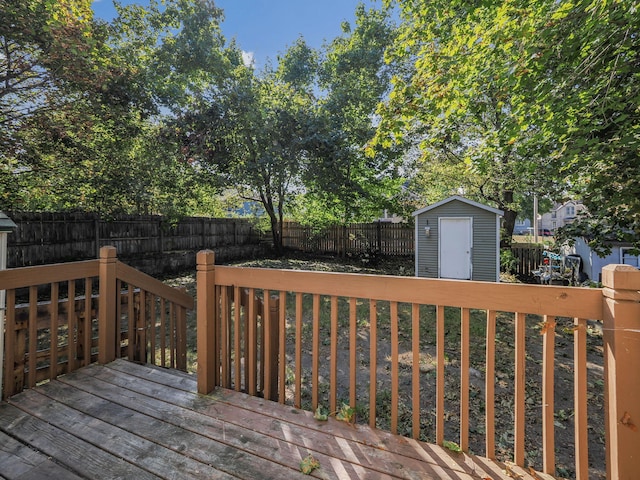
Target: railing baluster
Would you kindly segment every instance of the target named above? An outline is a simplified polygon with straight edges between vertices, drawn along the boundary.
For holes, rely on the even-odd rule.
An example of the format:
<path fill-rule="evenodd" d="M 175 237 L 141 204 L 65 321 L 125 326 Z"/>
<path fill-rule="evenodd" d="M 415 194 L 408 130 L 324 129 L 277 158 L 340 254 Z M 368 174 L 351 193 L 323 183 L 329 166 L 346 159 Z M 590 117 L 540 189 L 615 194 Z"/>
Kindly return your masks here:
<path fill-rule="evenodd" d="M 514 429 L 514 462 L 519 466 L 524 466 L 525 440 L 525 387 L 526 383 L 525 370 L 525 360 L 526 320 L 526 314 L 518 312 L 515 316 L 515 384 Z"/>
<path fill-rule="evenodd" d="M 296 310 L 295 319 L 296 323 L 295 338 L 295 397 L 294 406 L 297 408 L 301 408 L 301 391 L 302 369 L 302 328 L 303 300 L 302 293 L 298 292 L 296 294 Z"/>
<path fill-rule="evenodd" d="M 239 286 L 235 285 L 233 290 L 234 310 L 234 373 L 235 373 L 234 380 L 234 388 L 237 392 L 241 390 L 242 371 L 241 352 L 241 295 Z"/>
<path fill-rule="evenodd" d="M 543 470 L 545 474 L 555 475 L 555 455 L 554 398 L 555 336 L 556 318 L 552 316 L 544 316 L 543 327 L 543 370 L 542 374 L 543 388 L 542 392 L 543 422 Z"/>
<path fill-rule="evenodd" d="M 157 323 L 157 303 L 158 297 L 155 295 L 150 295 L 150 323 L 149 327 L 150 345 L 150 351 L 149 360 L 152 365 L 156 365 L 156 345 Z"/>
<path fill-rule="evenodd" d="M 264 397 L 265 373 L 265 332 L 267 323 L 266 316 L 267 318 L 269 308 L 268 303 L 268 297 L 269 293 L 268 290 L 262 290 L 262 299 L 256 297 L 257 307 L 257 315 L 260 319 L 260 323 L 256 320 L 259 350 L 258 363 L 259 368 L 258 373 L 258 392 L 262 392 Z"/>
<path fill-rule="evenodd" d="M 399 360 L 398 356 L 399 352 L 398 344 L 399 340 L 398 313 L 398 303 L 394 301 L 390 302 L 391 344 L 391 386 L 392 390 L 391 397 L 391 433 L 397 434 L 398 428 L 399 391 Z"/>
<path fill-rule="evenodd" d="M 254 313 L 250 308 L 249 291 L 245 289 L 241 289 L 241 302 L 244 307 L 243 340 L 244 375 L 244 391 L 249 392 L 249 380 L 250 376 L 249 371 L 250 371 L 249 352 L 250 348 L 249 344 L 250 314 Z"/>
<path fill-rule="evenodd" d="M 74 371 L 77 367 L 77 340 L 76 342 L 77 319 L 75 307 L 75 281 L 69 279 L 68 283 L 67 306 L 67 330 L 68 352 L 68 372 Z"/>
<path fill-rule="evenodd" d="M 369 424 L 371 428 L 376 428 L 376 409 L 377 387 L 377 300 L 371 299 L 369 303 L 370 341 L 370 363 L 369 400 Z"/>
<path fill-rule="evenodd" d="M 445 383 L 444 374 L 445 370 L 444 366 L 445 360 L 444 349 L 445 327 L 445 314 L 444 306 L 438 305 L 436 308 L 436 336 L 437 364 L 436 369 L 437 373 L 436 384 L 436 443 L 443 446 L 444 438 L 444 397 Z"/>
<path fill-rule="evenodd" d="M 461 312 L 461 363 L 460 396 L 460 447 L 464 452 L 468 452 L 469 446 L 469 384 L 470 350 L 469 333 L 470 311 L 468 308 L 463 308 Z"/>
<path fill-rule="evenodd" d="M 37 351 L 37 292 L 37 286 L 31 286 L 29 289 L 29 325 L 28 329 L 29 333 L 28 348 L 28 387 L 30 388 L 36 385 Z"/>
<path fill-rule="evenodd" d="M 221 287 L 221 302 L 220 315 L 221 319 L 220 323 L 221 355 L 221 386 L 228 389 L 230 386 L 230 362 L 229 339 L 228 327 L 230 319 L 230 304 L 228 294 L 228 289 L 225 287 Z"/>
<path fill-rule="evenodd" d="M 15 289 L 7 289 L 6 294 L 5 303 L 6 307 L 5 324 L 5 342 L 4 359 L 0 358 L 0 362 L 4 360 L 4 380 L 2 393 L 3 400 L 22 390 L 24 379 L 24 371 L 20 371 L 16 370 L 16 360 L 21 359 L 18 355 L 19 343 L 18 344 L 17 333 L 15 311 Z M 24 355 L 21 360 L 24 362 Z"/>
<path fill-rule="evenodd" d="M 186 321 L 186 309 L 180 305 L 176 305 L 176 318 L 177 322 L 176 327 L 176 368 L 183 371 L 187 370 L 186 334 L 187 330 Z"/>
<path fill-rule="evenodd" d="M 313 303 L 312 324 L 313 328 L 312 343 L 312 408 L 314 412 L 317 408 L 319 403 L 319 359 L 320 351 L 319 353 L 320 337 L 320 294 L 313 294 Z"/>
<path fill-rule="evenodd" d="M 273 356 L 274 352 L 272 335 L 275 327 L 272 322 L 273 318 L 271 314 L 272 308 L 271 292 L 268 290 L 264 290 L 263 295 L 262 335 L 262 345 L 263 347 L 261 357 L 261 375 L 263 379 L 262 383 L 264 398 L 273 400 L 274 391 L 272 387 L 273 361 Z"/>
<path fill-rule="evenodd" d="M 165 298 L 161 298 L 160 305 L 160 339 L 161 361 L 161 366 L 166 368 L 166 305 Z"/>
<path fill-rule="evenodd" d="M 419 440 L 420 432 L 420 346 L 420 304 L 412 304 L 412 355 L 412 437 Z"/>
<path fill-rule="evenodd" d="M 175 368 L 176 366 L 175 350 L 176 346 L 176 338 L 175 334 L 176 330 L 176 321 L 175 314 L 176 316 L 175 306 L 174 302 L 170 301 L 169 304 L 169 334 L 170 332 L 169 340 L 170 368 Z M 216 370 L 216 385 L 219 385 L 219 370 Z M 216 352 L 219 351 L 216 344 Z"/>
<path fill-rule="evenodd" d="M 136 334 L 135 330 L 136 324 L 135 326 L 134 305 L 135 301 L 134 296 L 134 287 L 129 282 L 127 285 L 127 297 L 128 303 L 127 307 L 128 327 L 128 342 L 127 355 L 129 360 L 133 360 L 135 357 L 135 351 L 134 353 Z"/>
<path fill-rule="evenodd" d="M 49 378 L 52 379 L 56 378 L 58 371 L 58 350 L 59 306 L 59 285 L 56 281 L 51 284 L 51 301 L 49 306 L 50 316 L 50 367 Z"/>
<path fill-rule="evenodd" d="M 334 295 L 335 296 L 331 296 L 331 303 L 330 326 L 331 324 L 330 339 L 331 342 L 330 347 L 330 395 L 329 408 L 331 412 L 335 412 L 337 409 L 337 363 L 338 323 L 338 297 Z"/>
<path fill-rule="evenodd" d="M 118 279 L 116 282 L 116 291 L 115 320 L 116 342 L 116 350 L 115 354 L 116 358 L 122 358 L 122 338 L 123 334 L 122 329 L 122 282 Z"/>
<path fill-rule="evenodd" d="M 84 320 L 84 353 L 83 366 L 91 365 L 92 359 L 92 322 L 92 310 L 91 306 L 92 288 L 92 279 L 88 277 L 85 280 L 85 290 L 84 295 L 85 299 Z"/>
<path fill-rule="evenodd" d="M 248 340 L 248 361 L 249 365 L 248 386 L 248 393 L 251 395 L 255 395 L 257 390 L 257 321 L 255 295 L 255 290 L 250 287 L 248 294 L 249 317 Z"/>
<path fill-rule="evenodd" d="M 486 364 L 485 387 L 485 428 L 486 432 L 485 447 L 485 454 L 487 458 L 495 459 L 495 347 L 496 325 L 496 312 L 490 309 L 487 313 L 486 346 Z"/>
<path fill-rule="evenodd" d="M 284 404 L 286 400 L 286 333 L 287 335 L 286 326 L 286 313 L 287 309 L 286 298 L 286 291 L 280 291 L 279 296 L 279 312 L 278 310 L 279 318 L 278 317 L 279 325 L 279 346 L 278 350 L 279 354 L 279 361 L 278 365 L 279 371 L 279 391 L 278 398 L 280 403 Z"/>
<path fill-rule="evenodd" d="M 587 398 L 587 369 L 586 346 L 586 334 L 587 320 L 580 318 L 574 318 L 574 392 L 575 412 L 574 416 L 575 434 L 576 480 L 588 479 L 589 475 L 588 468 L 588 441 Z"/>
<path fill-rule="evenodd" d="M 146 291 L 140 289 L 139 296 L 139 305 L 137 314 L 135 318 L 135 327 L 136 333 L 134 349 L 136 353 L 136 360 L 141 362 L 146 363 L 147 359 L 146 321 Z"/>
<path fill-rule="evenodd" d="M 350 331 L 349 336 L 350 366 L 349 370 L 350 372 L 350 407 L 355 409 L 356 405 L 357 395 L 356 389 L 357 381 L 357 347 L 356 343 L 357 339 L 357 299 L 352 297 L 349 300 L 350 313 L 349 316 L 349 327 Z"/>

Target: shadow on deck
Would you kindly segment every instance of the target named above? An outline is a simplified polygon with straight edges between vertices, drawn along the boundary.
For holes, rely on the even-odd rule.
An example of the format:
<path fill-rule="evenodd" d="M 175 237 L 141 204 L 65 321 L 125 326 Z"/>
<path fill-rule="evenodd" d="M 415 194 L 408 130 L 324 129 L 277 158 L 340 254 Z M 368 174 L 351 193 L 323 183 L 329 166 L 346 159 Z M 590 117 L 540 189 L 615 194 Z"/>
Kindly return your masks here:
<path fill-rule="evenodd" d="M 280 479 L 307 478 L 300 472 L 300 462 L 310 454 L 319 462 L 320 468 L 312 472 L 312 477 L 332 479 L 381 479 L 385 478 L 466 480 L 473 479 L 544 478 L 540 474 L 535 477 L 516 467 L 506 467 L 483 458 L 454 453 L 439 447 L 358 425 L 352 426 L 331 418 L 326 422 L 316 421 L 310 413 L 233 391 L 219 389 L 212 395 L 204 396 L 196 394 L 196 378 L 180 372 L 118 360 L 107 365 L 92 365 L 15 396 L 0 404 L 0 477 L 8 479 L 104 479 L 127 478 L 146 479 L 169 478 L 175 479 L 206 478 Z"/>

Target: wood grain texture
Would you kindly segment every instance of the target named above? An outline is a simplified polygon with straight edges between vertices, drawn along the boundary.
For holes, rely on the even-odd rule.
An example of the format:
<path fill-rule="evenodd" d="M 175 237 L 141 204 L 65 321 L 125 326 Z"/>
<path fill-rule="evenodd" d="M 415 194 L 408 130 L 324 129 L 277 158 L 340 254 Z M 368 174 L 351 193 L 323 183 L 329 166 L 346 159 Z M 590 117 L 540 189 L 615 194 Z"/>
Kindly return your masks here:
<path fill-rule="evenodd" d="M 0 470 L 7 479 L 30 478 L 90 478 L 94 479 L 137 478 L 280 479 L 308 478 L 299 471 L 300 460 L 310 454 L 319 461 L 320 467 L 311 477 L 327 479 L 425 479 L 452 478 L 463 480 L 478 478 L 507 479 L 502 466 L 483 459 L 466 455 L 454 455 L 442 448 L 359 425 L 353 426 L 331 418 L 325 422 L 316 421 L 311 413 L 231 390 L 217 388 L 211 395 L 198 395 L 196 378 L 182 372 L 118 360 L 106 365 L 93 364 L 34 389 L 25 391 L 0 405 Z"/>
<path fill-rule="evenodd" d="M 602 289 L 585 289 L 570 287 L 515 284 L 392 276 L 323 272 L 317 272 L 220 266 L 216 268 L 216 284 L 229 286 L 238 284 L 246 288 L 267 288 L 277 290 L 390 301 L 428 305 L 438 305 L 509 312 L 524 312 L 532 314 L 602 319 Z"/>

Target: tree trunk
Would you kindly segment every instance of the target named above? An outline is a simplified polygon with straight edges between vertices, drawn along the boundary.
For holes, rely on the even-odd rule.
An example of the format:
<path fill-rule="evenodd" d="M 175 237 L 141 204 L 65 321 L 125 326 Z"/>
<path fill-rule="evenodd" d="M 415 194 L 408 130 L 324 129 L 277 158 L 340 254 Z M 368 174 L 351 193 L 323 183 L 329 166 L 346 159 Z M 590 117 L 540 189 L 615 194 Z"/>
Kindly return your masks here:
<path fill-rule="evenodd" d="M 275 211 L 272 200 L 261 193 L 260 200 L 265 210 L 269 217 L 274 251 L 277 256 L 282 256 L 283 252 L 282 237 L 282 229 L 281 222 L 278 221 L 278 217 Z"/>
<path fill-rule="evenodd" d="M 283 249 L 281 231 L 281 225 L 276 216 L 274 212 L 268 212 L 269 214 L 271 227 L 272 237 L 274 248 L 275 254 L 279 257 L 283 255 Z"/>
<path fill-rule="evenodd" d="M 511 246 L 513 233 L 518 212 L 504 206 L 507 205 L 513 205 L 513 191 L 508 190 L 503 192 L 503 204 L 500 208 L 504 211 L 503 222 L 503 228 L 501 233 L 500 248 L 507 248 Z"/>

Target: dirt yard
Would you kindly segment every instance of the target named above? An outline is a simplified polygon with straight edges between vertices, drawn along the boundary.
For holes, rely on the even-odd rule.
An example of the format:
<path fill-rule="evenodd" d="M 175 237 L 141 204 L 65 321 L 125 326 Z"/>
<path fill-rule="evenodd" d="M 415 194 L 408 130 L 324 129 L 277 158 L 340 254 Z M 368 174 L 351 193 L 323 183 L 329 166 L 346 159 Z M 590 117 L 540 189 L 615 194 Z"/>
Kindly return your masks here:
<path fill-rule="evenodd" d="M 555 402 L 556 474 L 559 478 L 574 478 L 573 369 L 573 320 L 559 318 L 556 329 Z M 495 341 L 496 355 L 496 452 L 499 460 L 510 461 L 513 455 L 513 433 L 514 323 L 513 314 L 498 313 Z M 542 470 L 542 418 L 542 354 L 541 317 L 527 316 L 526 410 L 526 463 L 535 469 Z M 589 323 L 587 342 L 587 356 L 589 404 L 589 453 L 592 478 L 605 478 L 602 338 L 600 324 Z M 394 275 L 413 275 L 413 258 L 370 261 L 346 259 L 294 257 L 285 259 L 268 259 L 243 262 L 235 265 L 246 267 L 275 268 Z M 473 310 L 471 314 L 470 408 L 470 447 L 473 453 L 484 455 L 484 382 L 486 313 Z M 435 309 L 424 305 L 421 309 L 420 367 L 421 440 L 435 442 Z M 460 309 L 447 308 L 445 314 L 446 338 L 445 439 L 457 443 L 459 437 L 460 325 Z M 399 309 L 400 335 L 399 353 L 400 379 L 399 433 L 411 436 L 411 371 L 412 367 L 410 306 L 400 304 Z M 356 421 L 366 423 L 369 417 L 369 345 L 368 302 L 358 302 Z M 389 429 L 391 388 L 390 371 L 391 353 L 389 325 L 379 320 L 378 331 L 378 380 L 376 402 L 378 428 Z M 339 382 L 338 401 L 348 400 L 349 339 L 348 319 L 341 326 L 338 349 L 338 369 L 346 375 Z M 321 404 L 328 406 L 328 385 L 330 345 L 328 341 L 321 341 Z M 311 318 L 305 312 L 305 327 L 303 331 L 303 382 L 311 377 Z M 190 371 L 195 370 L 195 313 L 189 315 L 188 346 Z M 184 286 L 195 297 L 195 274 L 166 279 L 168 284 Z M 321 320 L 321 338 L 329 339 L 329 324 L 322 319 L 328 317 L 329 301 L 323 298 Z M 293 358 L 293 339 L 297 333 L 292 320 L 288 326 L 287 371 Z M 303 407 L 310 409 L 311 391 L 303 386 Z M 379 301 L 379 319 L 388 313 L 388 304 Z M 516 281 L 513 277 L 502 281 Z"/>

